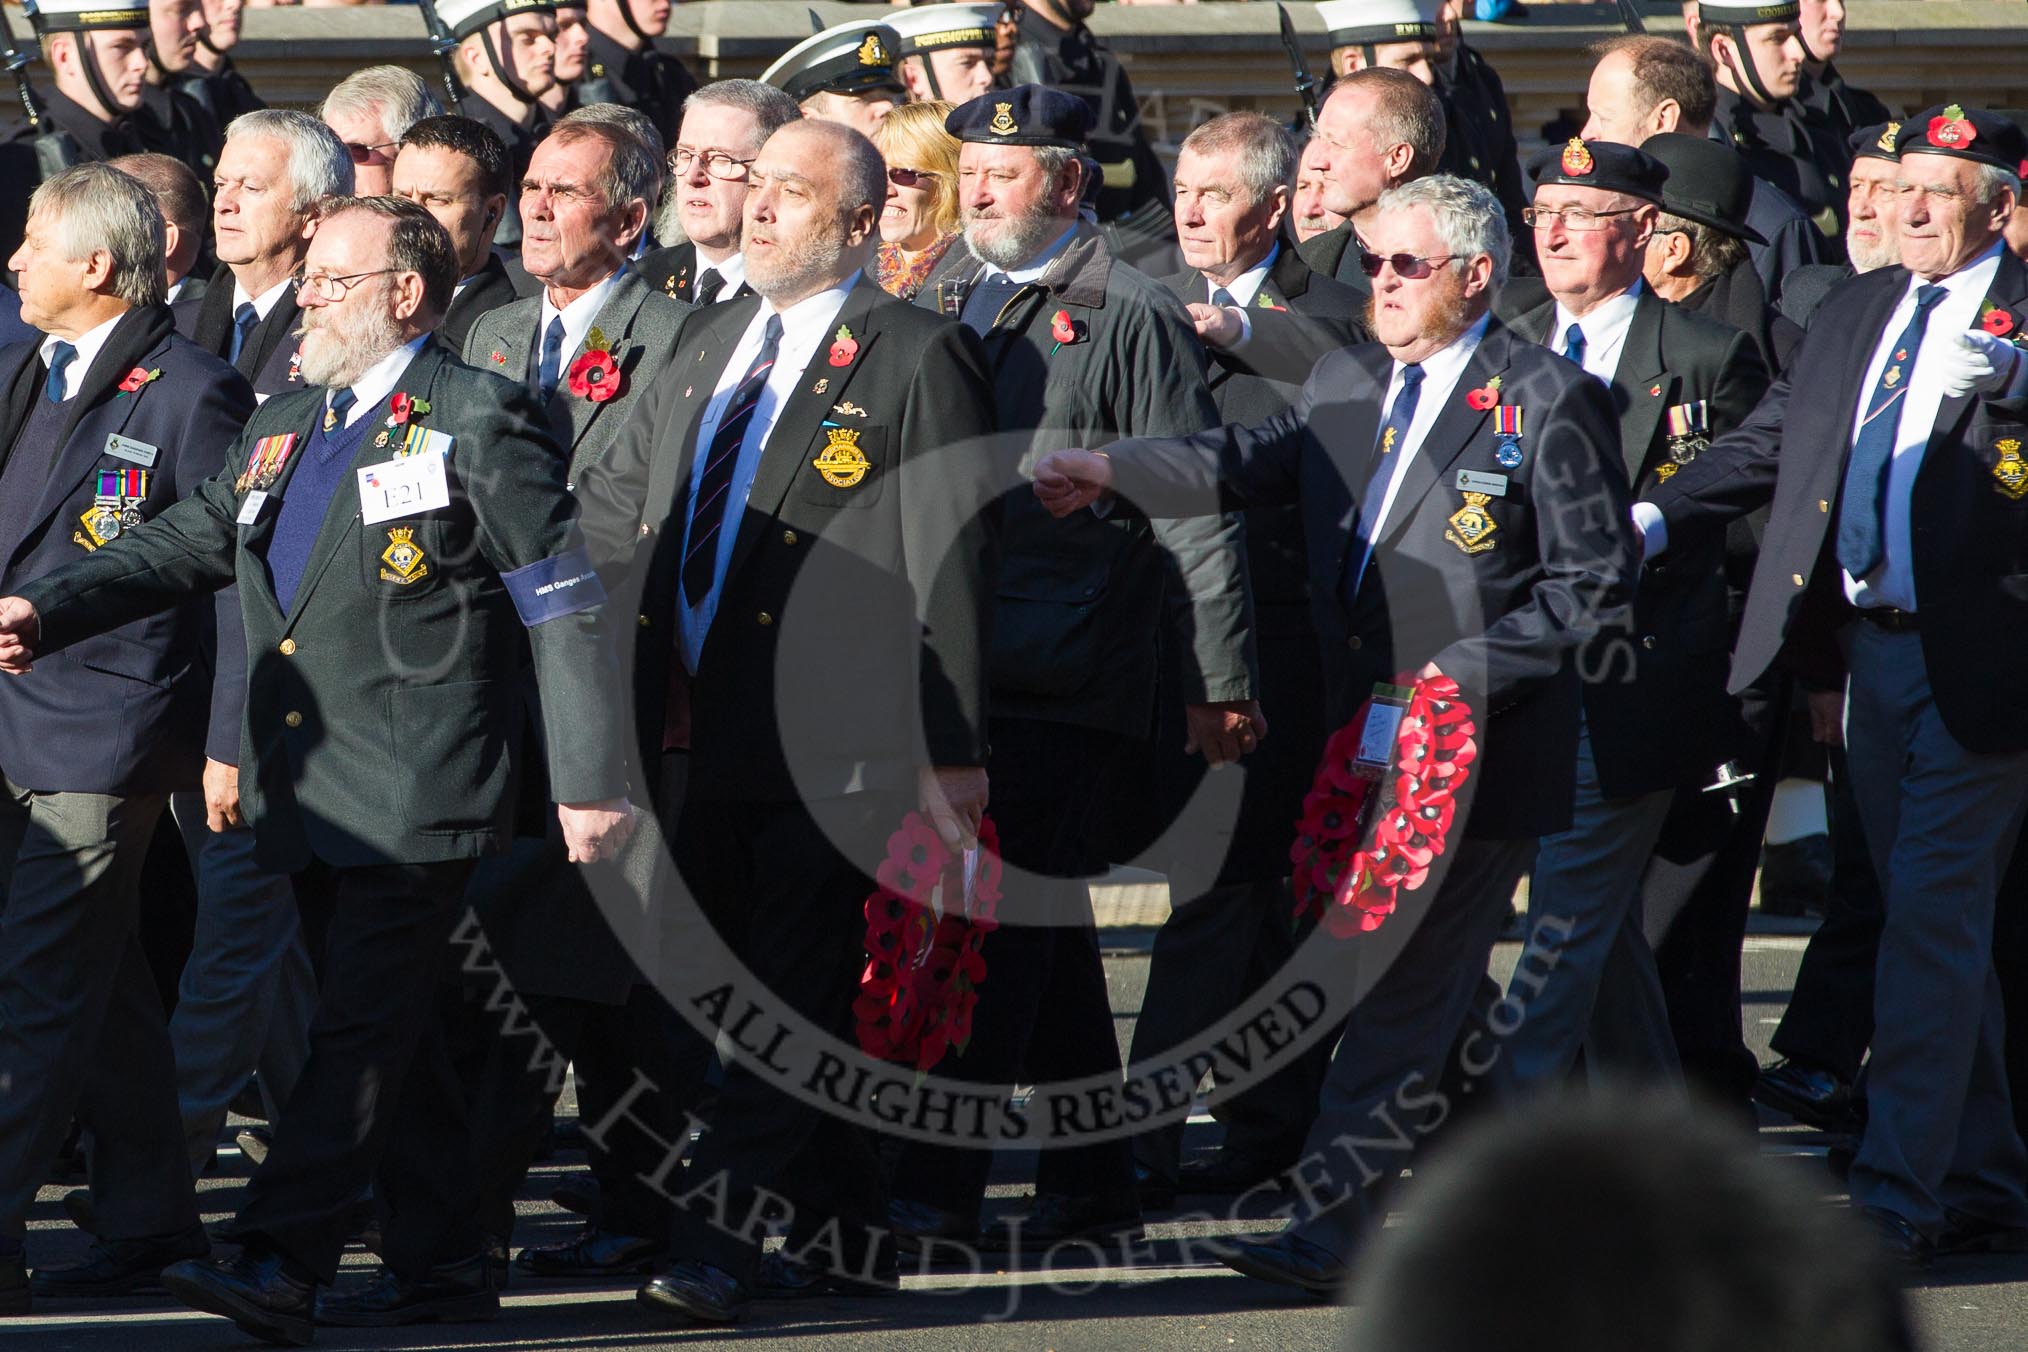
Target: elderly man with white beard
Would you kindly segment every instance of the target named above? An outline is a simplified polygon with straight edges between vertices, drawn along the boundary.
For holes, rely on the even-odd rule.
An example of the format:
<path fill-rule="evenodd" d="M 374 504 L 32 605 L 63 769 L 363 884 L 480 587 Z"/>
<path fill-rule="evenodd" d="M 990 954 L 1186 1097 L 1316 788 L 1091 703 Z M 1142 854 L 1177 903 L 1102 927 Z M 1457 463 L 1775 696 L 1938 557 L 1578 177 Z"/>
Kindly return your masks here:
<path fill-rule="evenodd" d="M 243 1249 L 227 1261 L 177 1263 L 162 1278 L 176 1297 L 271 1342 L 309 1343 L 316 1286 L 332 1284 L 360 1195 L 373 1179 L 389 1205 L 434 1218 L 385 1260 L 399 1278 L 442 1295 L 445 1316 L 484 1314 L 498 1304 L 475 1229 L 468 1161 L 453 1152 L 423 1163 L 386 1147 L 442 1139 L 441 1114 L 458 1102 L 433 1008 L 445 945 L 476 858 L 504 850 L 517 824 L 522 671 L 532 664 L 547 713 L 548 781 L 573 860 L 609 858 L 632 830 L 601 590 L 575 534 L 563 465 L 538 408 L 517 384 L 463 366 L 429 338 L 450 300 L 458 266 L 447 234 L 419 205 L 386 197 L 334 201 L 311 244 L 302 275 L 304 389 L 276 396 L 253 415 L 222 472 L 174 507 L 0 601 L 0 669 L 12 673 L 99 632 L 237 582 L 250 658 L 240 763 L 242 804 L 263 867 L 291 874 L 321 984 L 308 1061 L 230 1232 Z"/>

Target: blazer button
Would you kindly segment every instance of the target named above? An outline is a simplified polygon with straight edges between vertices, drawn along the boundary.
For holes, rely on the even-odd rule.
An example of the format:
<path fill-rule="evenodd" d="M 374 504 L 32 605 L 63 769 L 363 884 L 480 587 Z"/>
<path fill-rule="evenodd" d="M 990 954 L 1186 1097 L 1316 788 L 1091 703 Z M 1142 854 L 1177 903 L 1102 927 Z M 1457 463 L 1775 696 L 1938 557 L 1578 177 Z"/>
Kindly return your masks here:
<path fill-rule="evenodd" d="M 649 617 L 644 614 L 637 615 L 638 626 L 644 628 L 650 627 L 650 622 Z"/>
<path fill-rule="evenodd" d="M 782 540 L 785 545 L 793 546 L 797 544 L 799 538 L 794 530 L 784 530 Z"/>
<path fill-rule="evenodd" d="M 1819 507 L 1820 513 L 1828 513 L 1830 504 L 1826 499 L 1819 499 Z"/>
<path fill-rule="evenodd" d="M 285 715 L 283 720 L 286 726 L 292 729 L 301 727 L 304 718 L 299 711 L 289 711 Z"/>
<path fill-rule="evenodd" d="M 1657 639 L 1652 635 L 1642 636 L 1641 643 L 1644 649 L 1653 650 L 1656 646 Z"/>
<path fill-rule="evenodd" d="M 1792 574 L 1792 584 L 1799 587 L 1804 585 L 1804 577 L 1800 573 Z"/>
<path fill-rule="evenodd" d="M 645 537 L 650 534 L 650 527 L 647 523 L 642 523 L 639 528 L 639 532 L 640 536 Z"/>
<path fill-rule="evenodd" d="M 1361 650 L 1363 646 L 1363 642 L 1361 638 L 1354 636 L 1348 639 L 1348 646 L 1350 650 L 1355 651 Z"/>
<path fill-rule="evenodd" d="M 771 626 L 774 621 L 770 613 L 764 611 L 757 614 L 757 623 L 763 627 Z"/>
<path fill-rule="evenodd" d="M 297 645 L 293 638 L 285 638 L 279 645 L 279 653 L 284 656 L 292 656 L 297 650 Z"/>

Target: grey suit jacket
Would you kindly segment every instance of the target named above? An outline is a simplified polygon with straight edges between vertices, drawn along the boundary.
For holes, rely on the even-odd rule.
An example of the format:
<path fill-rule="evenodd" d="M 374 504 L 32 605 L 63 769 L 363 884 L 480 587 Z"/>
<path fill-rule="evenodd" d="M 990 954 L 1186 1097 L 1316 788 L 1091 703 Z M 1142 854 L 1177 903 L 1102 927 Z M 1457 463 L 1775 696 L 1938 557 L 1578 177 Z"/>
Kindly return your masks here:
<path fill-rule="evenodd" d="M 622 376 L 619 393 L 600 403 L 571 393 L 568 378 L 562 379 L 545 407 L 552 436 L 570 452 L 569 478 L 573 483 L 588 465 L 596 462 L 613 442 L 644 390 L 674 359 L 685 319 L 697 307 L 653 291 L 631 268 L 619 276 L 593 324 L 607 342 Z M 542 296 L 521 299 L 478 317 L 465 343 L 464 358 L 467 364 L 523 381 L 541 320 Z M 582 354 L 567 354 L 564 372 Z"/>

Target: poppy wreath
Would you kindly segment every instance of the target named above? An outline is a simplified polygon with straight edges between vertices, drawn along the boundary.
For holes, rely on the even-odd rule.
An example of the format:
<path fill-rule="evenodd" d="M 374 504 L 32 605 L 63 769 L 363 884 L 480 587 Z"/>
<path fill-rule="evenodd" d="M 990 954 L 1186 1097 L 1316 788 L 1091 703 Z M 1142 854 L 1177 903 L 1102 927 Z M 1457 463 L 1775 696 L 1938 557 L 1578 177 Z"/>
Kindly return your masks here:
<path fill-rule="evenodd" d="M 989 818 L 982 819 L 970 906 L 964 905 L 963 863 L 919 812 L 909 812 L 888 841 L 887 855 L 876 870 L 876 889 L 865 902 L 867 960 L 853 1006 L 859 1046 L 870 1055 L 928 1073 L 954 1048 L 961 1055 L 969 1044 L 978 988 L 987 975 L 981 947 L 995 927 L 1002 873 L 996 830 Z"/>
<path fill-rule="evenodd" d="M 1341 938 L 1375 930 L 1394 912 L 1399 892 L 1417 890 L 1426 882 L 1433 861 L 1444 852 L 1455 812 L 1456 794 L 1468 778 L 1477 750 L 1471 712 L 1453 679 L 1439 676 L 1416 683 L 1401 722 L 1392 763 L 1377 782 L 1362 775 L 1354 763 L 1372 701 L 1329 738 L 1313 785 L 1305 799 L 1290 857 L 1297 918 L 1318 917 L 1328 933 Z"/>
<path fill-rule="evenodd" d="M 567 387 L 574 396 L 596 403 L 606 402 L 622 392 L 623 376 L 609 350 L 585 350 L 572 364 L 567 373 Z"/>

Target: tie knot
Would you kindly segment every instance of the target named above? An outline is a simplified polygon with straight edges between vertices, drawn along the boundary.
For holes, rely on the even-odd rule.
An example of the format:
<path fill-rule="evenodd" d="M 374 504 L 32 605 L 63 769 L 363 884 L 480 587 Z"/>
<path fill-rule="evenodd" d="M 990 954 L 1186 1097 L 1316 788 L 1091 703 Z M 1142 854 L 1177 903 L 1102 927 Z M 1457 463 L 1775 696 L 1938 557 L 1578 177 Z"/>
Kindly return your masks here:
<path fill-rule="evenodd" d="M 1941 301 L 1948 294 L 1947 289 L 1939 285 L 1926 284 L 1919 287 L 1916 296 L 1919 310 L 1926 311 Z"/>
<path fill-rule="evenodd" d="M 546 339 L 551 342 L 561 342 L 565 329 L 560 313 L 550 319 L 545 332 Z"/>
<path fill-rule="evenodd" d="M 49 357 L 49 367 L 52 373 L 62 373 L 76 357 L 76 348 L 68 342 L 58 341 L 52 346 Z"/>
<path fill-rule="evenodd" d="M 257 319 L 258 313 L 254 305 L 250 302 L 242 302 L 234 309 L 234 321 L 236 325 L 243 328 L 251 326 Z"/>
<path fill-rule="evenodd" d="M 1222 308 L 1238 306 L 1236 299 L 1227 288 L 1221 286 L 1214 289 L 1212 296 L 1212 303 Z"/>
<path fill-rule="evenodd" d="M 1424 368 L 1419 364 L 1412 363 L 1404 366 L 1402 373 L 1403 388 L 1412 388 L 1418 385 L 1424 377 Z"/>
<path fill-rule="evenodd" d="M 783 335 L 783 324 L 779 314 L 769 316 L 764 327 L 763 335 L 764 345 L 769 347 L 778 345 Z"/>
<path fill-rule="evenodd" d="M 341 420 L 357 402 L 357 396 L 350 387 L 335 390 L 330 394 L 329 410 Z"/>

